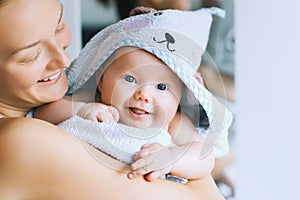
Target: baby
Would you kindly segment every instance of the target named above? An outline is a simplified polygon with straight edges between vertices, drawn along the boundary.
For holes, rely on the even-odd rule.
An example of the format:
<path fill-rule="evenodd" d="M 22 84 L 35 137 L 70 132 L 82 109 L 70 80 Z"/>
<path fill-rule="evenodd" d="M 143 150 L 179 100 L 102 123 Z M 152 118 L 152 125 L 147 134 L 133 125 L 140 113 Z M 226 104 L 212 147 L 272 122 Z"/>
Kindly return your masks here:
<path fill-rule="evenodd" d="M 215 9 L 203 9 L 196 11 L 188 11 L 166 10 L 149 13 L 128 18 L 106 28 L 95 36 L 82 51 L 71 67 L 66 71 L 71 84 L 68 94 L 72 94 L 73 108 L 74 113 L 86 119 L 96 119 L 102 123 L 75 117 L 63 122 L 60 126 L 90 144 L 118 159 L 131 165 L 131 170 L 128 174 L 129 179 L 144 174 L 147 180 L 152 181 L 166 174 L 172 174 L 171 179 L 184 180 L 176 177 L 183 177 L 187 179 L 197 179 L 205 176 L 211 172 L 214 162 L 214 156 L 223 156 L 228 152 L 227 131 L 231 122 L 231 114 L 203 86 L 200 82 L 201 78 L 197 73 L 197 69 L 200 65 L 202 55 L 207 43 L 212 13 L 218 14 L 219 10 Z M 69 108 L 61 104 L 58 109 Z M 119 123 L 105 122 L 106 121 L 117 121 L 120 117 Z M 99 91 L 100 97 L 95 96 L 95 91 Z M 81 103 L 94 101 L 104 103 Z M 100 113 L 95 109 L 102 106 Z M 111 116 L 109 120 L 104 116 Z"/>

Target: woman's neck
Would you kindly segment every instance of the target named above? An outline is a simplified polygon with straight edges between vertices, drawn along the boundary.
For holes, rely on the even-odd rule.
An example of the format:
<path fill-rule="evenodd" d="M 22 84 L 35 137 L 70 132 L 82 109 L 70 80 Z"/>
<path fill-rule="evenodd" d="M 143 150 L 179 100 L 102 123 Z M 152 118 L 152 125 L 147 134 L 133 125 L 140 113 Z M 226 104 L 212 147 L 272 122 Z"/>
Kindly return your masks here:
<path fill-rule="evenodd" d="M 0 118 L 7 117 L 23 117 L 27 115 L 27 113 L 31 110 L 20 108 L 18 108 L 12 107 L 8 105 L 3 105 L 0 101 Z"/>

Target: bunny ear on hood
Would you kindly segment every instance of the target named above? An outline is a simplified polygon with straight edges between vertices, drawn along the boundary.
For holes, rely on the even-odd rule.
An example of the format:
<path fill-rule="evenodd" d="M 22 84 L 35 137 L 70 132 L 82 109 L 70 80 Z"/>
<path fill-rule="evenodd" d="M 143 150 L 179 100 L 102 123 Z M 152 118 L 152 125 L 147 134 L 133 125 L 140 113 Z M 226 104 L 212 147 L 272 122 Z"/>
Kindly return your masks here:
<path fill-rule="evenodd" d="M 201 83 L 201 77 L 196 73 L 201 63 L 201 58 L 207 46 L 212 19 L 212 15 L 224 16 L 224 11 L 217 8 L 206 8 L 194 11 L 166 10 L 158 11 L 134 16 L 127 18 L 107 27 L 94 36 L 83 49 L 78 57 L 66 71 L 69 82 L 69 87 L 68 94 L 72 94 L 80 88 L 100 69 L 100 75 L 104 72 L 105 68 L 104 64 L 114 52 L 120 48 L 128 46 L 143 49 L 158 57 L 161 60 L 181 79 L 185 86 L 180 104 L 180 111 L 186 114 L 193 122 L 200 133 L 206 135 L 207 146 L 200 155 L 205 155 L 213 149 L 216 157 L 224 156 L 229 151 L 228 138 L 228 130 L 232 121 L 232 115 Z"/>

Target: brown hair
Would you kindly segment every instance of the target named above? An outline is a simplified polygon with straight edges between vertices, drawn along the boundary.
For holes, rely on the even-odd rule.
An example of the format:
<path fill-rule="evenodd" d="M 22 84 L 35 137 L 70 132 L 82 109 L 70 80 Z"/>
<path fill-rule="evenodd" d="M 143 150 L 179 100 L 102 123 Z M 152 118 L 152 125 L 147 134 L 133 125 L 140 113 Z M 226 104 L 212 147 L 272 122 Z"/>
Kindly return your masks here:
<path fill-rule="evenodd" d="M 213 7 L 220 7 L 220 4 L 218 0 L 202 0 L 202 7 L 206 8 Z"/>
<path fill-rule="evenodd" d="M 5 5 L 5 3 L 9 3 L 9 1 L 5 0 L 0 0 L 0 7 Z"/>

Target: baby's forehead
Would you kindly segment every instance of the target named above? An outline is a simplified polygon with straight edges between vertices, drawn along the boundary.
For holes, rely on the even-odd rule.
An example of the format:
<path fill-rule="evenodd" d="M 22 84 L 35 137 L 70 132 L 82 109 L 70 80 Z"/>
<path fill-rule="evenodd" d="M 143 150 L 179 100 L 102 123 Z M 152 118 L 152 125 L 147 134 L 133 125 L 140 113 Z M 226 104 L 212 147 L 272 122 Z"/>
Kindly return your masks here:
<path fill-rule="evenodd" d="M 121 67 L 125 68 L 122 70 L 138 70 L 142 68 L 147 71 L 152 69 L 151 66 L 158 69 L 163 68 L 169 68 L 166 65 L 160 58 L 153 54 L 143 49 L 134 47 L 126 46 L 125 46 L 118 49 L 114 52 L 111 55 L 106 61 L 105 63 L 100 66 L 100 68 L 105 68 L 105 70 L 108 68 L 116 68 Z M 170 71 L 173 73 L 171 69 Z M 123 69 L 118 69 L 121 70 Z"/>

